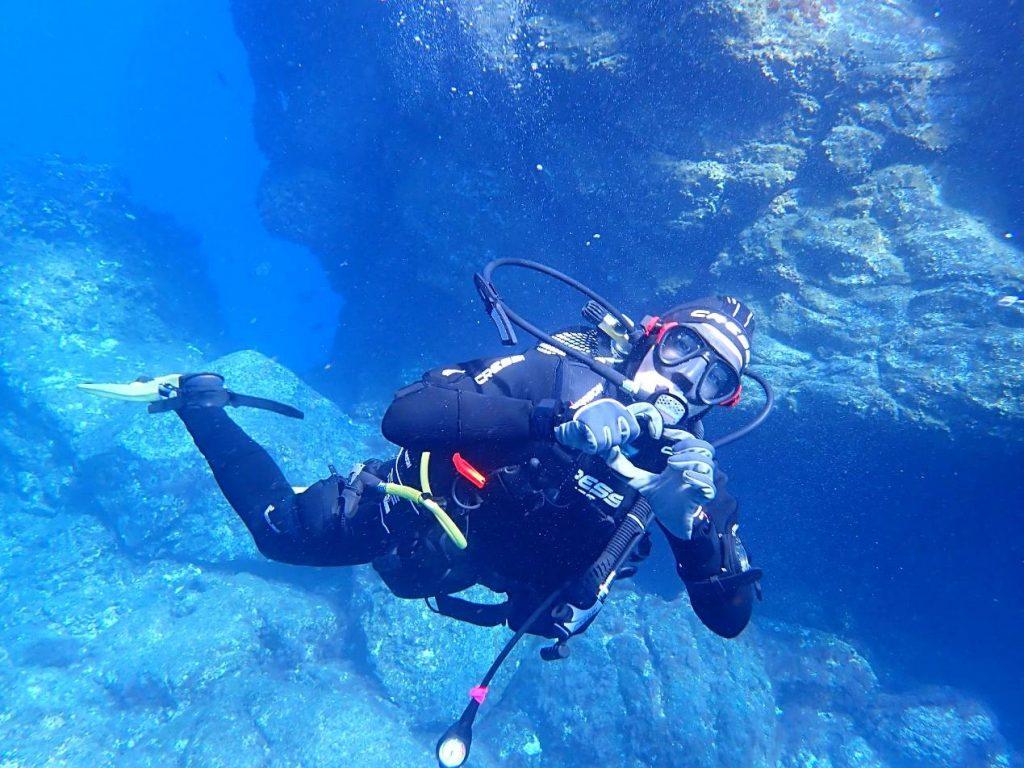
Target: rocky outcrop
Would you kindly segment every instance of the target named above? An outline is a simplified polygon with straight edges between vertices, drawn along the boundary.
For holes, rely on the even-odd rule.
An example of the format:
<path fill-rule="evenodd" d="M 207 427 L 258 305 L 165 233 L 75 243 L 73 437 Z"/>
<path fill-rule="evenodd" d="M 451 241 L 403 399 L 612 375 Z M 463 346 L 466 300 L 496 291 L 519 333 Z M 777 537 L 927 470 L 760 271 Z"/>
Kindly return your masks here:
<path fill-rule="evenodd" d="M 963 431 L 985 431 L 1011 439 L 1024 412 L 1024 376 L 1019 367 L 1004 364 L 1024 353 L 1024 315 L 997 301 L 1024 273 L 1024 255 L 993 234 L 984 222 L 946 204 L 934 175 L 917 166 L 893 166 L 877 171 L 832 205 L 816 205 L 803 189 L 777 196 L 768 212 L 740 235 L 737 245 L 724 251 L 712 269 L 760 306 L 762 326 L 773 340 L 762 351 L 762 364 L 794 407 L 804 392 L 825 393 L 847 411 Z"/>
<path fill-rule="evenodd" d="M 940 172 L 929 169 L 960 137 L 954 45 L 937 21 L 909 2 L 762 0 L 656 3 L 635 14 L 611 2 L 396 2 L 372 10 L 339 3 L 298 3 L 283 15 L 260 0 L 238 1 L 234 16 L 252 57 L 258 88 L 257 124 L 272 165 L 263 188 L 264 215 L 272 229 L 314 247 L 351 301 L 345 324 L 371 324 L 386 305 L 389 323 L 417 328 L 428 296 L 432 306 L 462 307 L 471 298 L 468 275 L 490 256 L 538 256 L 581 274 L 640 315 L 707 289 L 747 292 L 762 311 L 760 363 L 776 369 L 798 360 L 829 358 L 798 382 L 780 370 L 791 405 L 862 403 L 853 412 L 947 428 L 968 424 L 1001 436 L 1021 435 L 1015 350 L 1021 345 L 1020 312 L 998 310 L 992 302 L 1022 281 L 1020 251 L 986 234 L 984 221 L 943 201 Z M 445 358 L 465 323 L 433 325 L 430 337 L 394 338 L 395 352 L 415 369 Z M 977 372 L 941 376 L 939 359 L 964 359 L 966 330 L 983 337 L 973 351 Z M 934 325 L 937 333 L 887 337 L 898 312 L 898 328 Z M 800 257 L 777 253 L 772 241 L 802 242 Z M 785 279 L 752 284 L 750 263 Z M 816 335 L 829 322 L 845 329 Z M 949 309 L 939 296 L 958 297 Z"/>
<path fill-rule="evenodd" d="M 424 754 L 424 744 L 404 727 L 402 712 L 371 689 L 347 657 L 345 615 L 330 596 L 249 575 L 207 571 L 198 565 L 127 558 L 116 536 L 93 515 L 56 510 L 49 516 L 20 512 L 10 501 L 0 526 L 0 591 L 5 609 L 0 617 L 0 715 L 4 762 L 12 767 L 50 764 L 156 766 L 171 764 L 212 766 L 309 764 L 325 766 L 416 765 Z"/>
<path fill-rule="evenodd" d="M 760 622 L 738 642 L 723 641 L 708 632 L 694 617 L 685 597 L 670 602 L 627 590 L 617 593 L 595 626 L 575 642 L 569 660 L 552 664 L 539 660 L 535 639 L 509 663 L 482 712 L 474 747 L 474 759 L 513 766 L 568 765 L 591 761 L 609 765 L 780 766 L 834 765 L 838 768 L 875 768 L 937 764 L 967 767 L 1015 765 L 1018 759 L 999 735 L 994 718 L 983 706 L 950 689 L 888 693 L 865 658 L 852 646 L 836 636 L 779 623 Z M 379 587 L 365 582 L 357 597 L 371 672 L 392 699 L 422 726 L 440 732 L 457 716 L 465 700 L 465 692 L 485 670 L 505 633 L 453 624 L 430 613 L 422 604 L 389 600 Z"/>

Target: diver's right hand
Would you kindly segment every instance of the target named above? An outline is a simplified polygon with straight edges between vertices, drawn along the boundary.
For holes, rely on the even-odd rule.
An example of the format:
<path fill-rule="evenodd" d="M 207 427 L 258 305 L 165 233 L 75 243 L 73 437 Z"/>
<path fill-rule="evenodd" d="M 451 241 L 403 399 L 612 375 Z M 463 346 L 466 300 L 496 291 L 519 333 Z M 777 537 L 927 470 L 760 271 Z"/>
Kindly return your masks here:
<path fill-rule="evenodd" d="M 595 401 L 579 409 L 570 421 L 555 427 L 555 437 L 557 441 L 568 448 L 590 454 L 603 454 L 615 447 L 629 444 L 640 436 L 641 428 L 636 416 L 623 404 L 611 398 L 603 398 Z"/>

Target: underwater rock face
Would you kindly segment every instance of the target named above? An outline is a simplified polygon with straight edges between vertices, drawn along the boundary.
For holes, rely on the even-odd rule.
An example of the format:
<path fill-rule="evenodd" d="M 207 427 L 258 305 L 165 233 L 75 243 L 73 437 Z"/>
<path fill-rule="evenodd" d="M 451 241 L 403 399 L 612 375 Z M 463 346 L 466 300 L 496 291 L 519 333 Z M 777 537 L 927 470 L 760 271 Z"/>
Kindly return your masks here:
<path fill-rule="evenodd" d="M 408 732 L 397 709 L 371 690 L 346 658 L 344 612 L 325 597 L 251 575 L 212 572 L 195 565 L 127 558 L 115 537 L 91 515 L 60 511 L 50 518 L 13 511 L 0 521 L 0 593 L 5 610 L 0 613 L 0 751 L 5 766 L 81 765 L 165 766 L 313 765 L 332 766 L 418 764 L 425 745 Z"/>
<path fill-rule="evenodd" d="M 1024 370 L 1008 363 L 1024 354 L 1024 320 L 997 304 L 996 298 L 1024 272 L 1024 255 L 993 234 L 984 222 L 944 203 L 938 182 L 923 167 L 903 165 L 880 169 L 851 190 L 850 196 L 825 207 L 813 204 L 799 189 L 775 199 L 770 210 L 741 234 L 737 245 L 724 250 L 713 268 L 761 309 L 759 329 L 766 329 L 774 343 L 763 349 L 761 367 L 769 371 L 775 387 L 795 402 L 810 388 L 827 394 L 847 411 L 957 430 L 982 430 L 1010 439 L 1019 439 L 1019 423 L 1024 416 Z"/>
<path fill-rule="evenodd" d="M 498 710 L 486 722 L 488 739 L 494 741 L 510 765 L 593 764 L 668 766 L 683 764 L 695 766 L 770 765 L 775 730 L 771 684 L 756 650 L 745 642 L 724 642 L 702 627 L 685 599 L 669 602 L 623 590 L 588 633 L 576 641 L 569 659 L 555 663 L 542 662 L 534 653 L 525 658 Z M 540 758 L 538 763 L 528 746 L 535 742 Z"/>
<path fill-rule="evenodd" d="M 351 300 L 344 323 L 371 324 L 385 305 L 389 322 L 416 329 L 423 304 L 393 300 L 395 296 L 421 296 L 460 309 L 472 301 L 468 276 L 490 256 L 535 256 L 578 274 L 640 315 L 708 290 L 732 291 L 752 298 L 763 319 L 754 360 L 778 372 L 791 405 L 855 406 L 852 413 L 947 428 L 970 425 L 1019 440 L 1024 406 L 1016 394 L 1024 318 L 994 301 L 1021 280 L 1021 253 L 986 233 L 984 222 L 946 204 L 924 161 L 936 161 L 959 138 L 953 43 L 909 0 L 741 0 L 656 1 L 634 10 L 606 1 L 392 2 L 377 8 L 307 1 L 283 9 L 265 0 L 241 0 L 234 5 L 235 24 L 250 53 L 257 89 L 256 126 L 271 164 L 264 183 L 263 214 L 271 229 L 311 246 Z M 396 355 L 425 367 L 444 359 L 460 328 L 461 316 L 433 327 L 430 336 L 394 339 Z M 959 371 L 932 386 L 942 359 L 964 359 L 967 333 L 981 333 L 978 382 Z M 804 241 L 803 226 L 814 229 L 800 258 L 754 242 L 775 236 Z M 810 343 L 820 327 L 832 325 L 836 348 Z M 749 280 L 755 251 L 763 274 L 780 272 L 763 286 Z M 789 361 L 817 361 L 796 383 Z M 888 337 L 896 312 L 907 336 Z M 982 385 L 965 395 L 961 385 Z"/>
<path fill-rule="evenodd" d="M 433 613 L 422 600 L 400 600 L 394 597 L 371 568 L 359 568 L 352 596 L 352 609 L 358 619 L 365 645 L 369 669 L 388 699 L 406 711 L 411 721 L 428 732 L 440 734 L 451 724 L 454 708 L 464 706 L 466 691 L 474 684 L 473 675 L 482 675 L 508 638 L 508 630 L 504 628 L 482 628 L 452 620 Z M 481 602 L 497 602 L 501 597 L 478 587 L 463 595 L 470 599 Z M 502 691 L 517 663 L 512 659 L 494 682 L 495 692 Z"/>

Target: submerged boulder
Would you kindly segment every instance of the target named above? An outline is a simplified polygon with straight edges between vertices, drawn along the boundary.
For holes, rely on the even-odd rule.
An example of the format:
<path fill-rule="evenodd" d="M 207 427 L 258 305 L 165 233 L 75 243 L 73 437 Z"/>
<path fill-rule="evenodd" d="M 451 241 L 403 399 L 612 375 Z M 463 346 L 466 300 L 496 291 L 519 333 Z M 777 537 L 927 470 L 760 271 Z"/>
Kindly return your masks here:
<path fill-rule="evenodd" d="M 512 766 L 607 762 L 616 765 L 674 766 L 683 762 L 692 766 L 769 765 L 774 727 L 772 686 L 756 650 L 746 642 L 732 643 L 720 640 L 702 627 L 685 599 L 671 602 L 632 592 L 619 593 L 589 632 L 575 642 L 569 659 L 555 663 L 543 662 L 534 652 L 525 657 L 507 693 L 487 716 L 486 731 L 503 758 Z"/>
<path fill-rule="evenodd" d="M 0 591 L 5 609 L 0 616 L 0 736 L 5 764 L 13 766 L 60 764 L 151 766 L 172 764 L 214 766 L 306 764 L 324 766 L 412 765 L 420 762 L 428 747 L 410 733 L 401 712 L 372 689 L 353 664 L 346 615 L 331 597 L 251 575 L 209 571 L 197 565 L 125 558 L 115 536 L 90 515 L 59 512 L 50 518 L 11 510 L 0 520 Z"/>
<path fill-rule="evenodd" d="M 457 717 L 466 702 L 466 693 L 484 673 L 507 639 L 509 634 L 505 628 L 481 628 L 434 614 L 422 600 L 400 600 L 390 593 L 372 569 L 363 567 L 356 578 L 352 599 L 352 607 L 358 619 L 370 673 L 379 683 L 384 696 L 403 709 L 417 726 L 439 734 Z M 498 597 L 478 587 L 467 596 L 480 602 L 494 602 Z M 495 682 L 496 690 L 504 686 L 518 662 L 511 660 Z"/>
<path fill-rule="evenodd" d="M 473 758 L 518 767 L 588 763 L 622 766 L 775 766 L 782 768 L 829 764 L 841 768 L 902 768 L 907 765 L 1018 766 L 1021 762 L 1000 734 L 994 716 L 981 704 L 947 688 L 887 692 L 863 654 L 836 635 L 765 620 L 757 621 L 740 640 L 726 641 L 710 633 L 694 616 L 685 595 L 672 601 L 625 589 L 617 594 L 588 633 L 572 642 L 568 660 L 544 663 L 536 653 L 543 641 L 528 636 L 510 659 L 480 713 Z M 431 613 L 418 601 L 397 601 L 382 588 L 371 571 L 363 571 L 354 602 L 371 672 L 383 685 L 387 697 L 428 733 L 439 733 L 457 717 L 467 701 L 466 692 L 477 682 L 510 632 L 460 625 Z"/>

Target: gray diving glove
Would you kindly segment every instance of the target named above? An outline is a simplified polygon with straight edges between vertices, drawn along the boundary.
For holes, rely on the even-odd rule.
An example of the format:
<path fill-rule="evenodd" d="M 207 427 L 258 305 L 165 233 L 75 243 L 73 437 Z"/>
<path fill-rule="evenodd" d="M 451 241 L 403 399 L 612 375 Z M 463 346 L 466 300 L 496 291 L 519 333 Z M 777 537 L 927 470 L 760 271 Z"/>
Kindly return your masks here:
<path fill-rule="evenodd" d="M 641 428 L 635 415 L 625 405 L 611 398 L 603 398 L 595 401 L 579 409 L 570 421 L 555 427 L 555 437 L 557 441 L 568 448 L 591 454 L 603 454 L 618 446 L 627 445 L 641 435 Z"/>
<path fill-rule="evenodd" d="M 690 539 L 694 519 L 701 506 L 713 500 L 716 494 L 714 479 L 714 447 L 709 443 L 680 430 L 675 431 L 679 438 L 673 446 L 666 468 L 659 474 L 649 472 L 634 466 L 618 448 L 609 453 L 608 464 L 615 471 L 629 480 L 630 486 L 639 491 L 650 502 L 657 517 L 668 530 L 680 538 Z"/>

